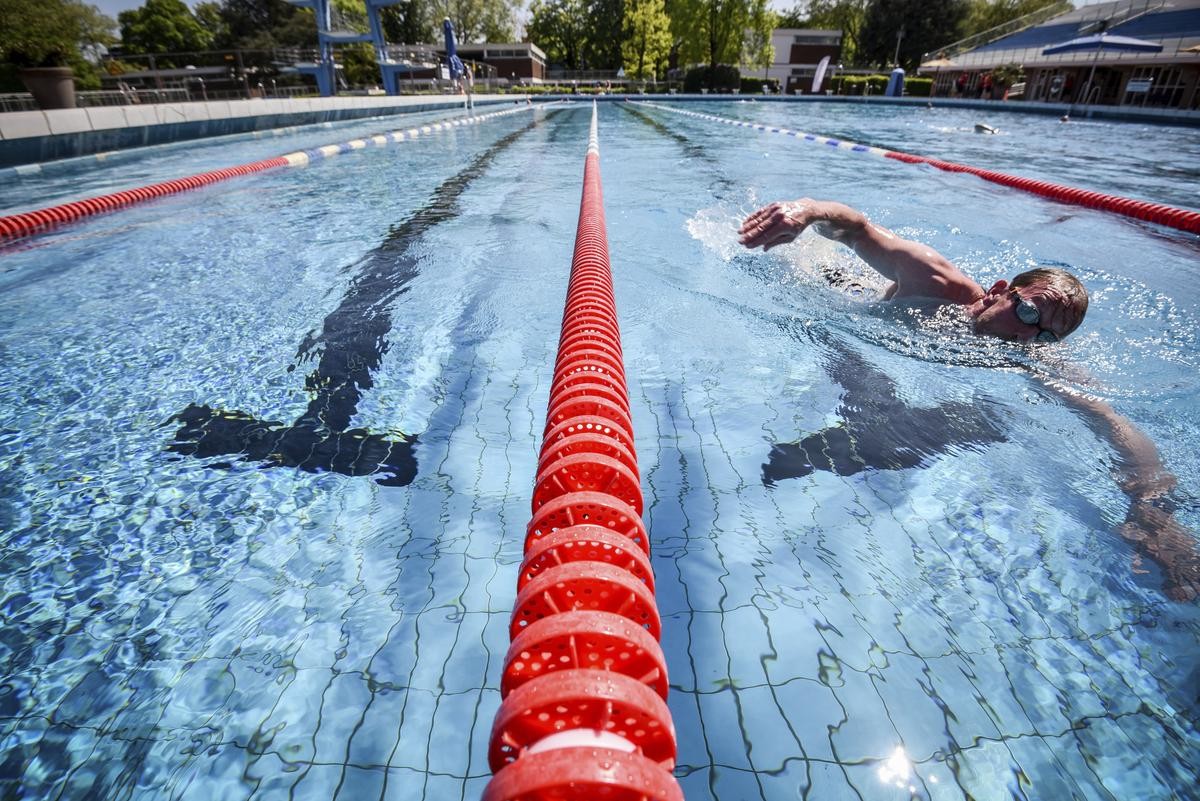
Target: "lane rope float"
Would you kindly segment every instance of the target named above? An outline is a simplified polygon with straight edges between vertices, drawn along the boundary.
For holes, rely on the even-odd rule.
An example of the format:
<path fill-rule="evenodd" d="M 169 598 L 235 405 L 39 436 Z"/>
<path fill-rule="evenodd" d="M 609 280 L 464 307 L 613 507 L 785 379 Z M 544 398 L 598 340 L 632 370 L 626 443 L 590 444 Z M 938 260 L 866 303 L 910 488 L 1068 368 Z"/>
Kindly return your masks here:
<path fill-rule="evenodd" d="M 0 217 L 0 243 L 22 238 L 78 220 L 237 177 L 273 169 L 304 166 L 314 162 L 374 146 L 378 147 L 462 126 L 472 125 L 529 110 L 534 107 L 523 104 L 518 107 L 482 115 L 455 119 L 397 130 L 329 145 L 297 151 L 280 156 L 158 183 L 13 215 Z"/>
<path fill-rule="evenodd" d="M 979 168 L 929 157 L 875 147 L 836 138 L 781 127 L 749 122 L 665 106 L 640 100 L 637 104 L 668 112 L 729 125 L 785 135 L 839 149 L 882 157 L 910 164 L 926 164 L 943 171 L 972 174 L 990 182 L 1015 188 L 1050 199 L 1147 221 L 1190 233 L 1200 234 L 1200 212 L 1136 199 L 1102 193 Z"/>
<path fill-rule="evenodd" d="M 640 516 L 642 500 L 609 259 L 600 175 L 596 108 L 593 104 L 576 240 L 544 433 L 510 632 L 511 641 L 501 677 L 501 703 L 492 727 L 488 755 L 494 775 L 483 794 L 483 801 L 593 801 L 683 801 L 683 794 L 672 773 L 678 755 L 674 727 L 665 701 L 668 687 L 646 530 Z"/>

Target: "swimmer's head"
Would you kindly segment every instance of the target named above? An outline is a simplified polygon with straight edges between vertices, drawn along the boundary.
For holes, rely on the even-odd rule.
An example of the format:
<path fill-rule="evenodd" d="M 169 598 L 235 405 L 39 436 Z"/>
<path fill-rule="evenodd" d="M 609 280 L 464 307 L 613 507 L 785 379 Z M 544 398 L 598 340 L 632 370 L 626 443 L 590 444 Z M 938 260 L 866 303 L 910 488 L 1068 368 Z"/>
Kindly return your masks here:
<path fill-rule="evenodd" d="M 1074 331 L 1082 323 L 1088 307 L 1088 293 L 1075 276 L 1058 268 L 1038 268 L 1017 275 L 1011 282 L 997 281 L 972 308 L 975 331 L 980 334 L 999 337 L 1011 341 L 1034 342 L 1049 342 L 1061 340 Z"/>

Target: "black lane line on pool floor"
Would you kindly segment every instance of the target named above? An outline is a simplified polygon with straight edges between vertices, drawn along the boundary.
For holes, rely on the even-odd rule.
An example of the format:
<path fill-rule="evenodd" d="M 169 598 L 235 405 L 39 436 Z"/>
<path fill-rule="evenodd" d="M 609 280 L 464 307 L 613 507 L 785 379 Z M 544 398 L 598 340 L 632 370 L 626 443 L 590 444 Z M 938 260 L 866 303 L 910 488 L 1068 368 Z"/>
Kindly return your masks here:
<path fill-rule="evenodd" d="M 672 140 L 682 148 L 686 157 L 701 160 L 709 164 L 715 174 L 715 179 L 710 185 L 710 191 L 715 185 L 719 190 L 712 193 L 719 199 L 734 189 L 735 183 L 721 171 L 722 164 L 720 160 L 708 152 L 706 148 L 692 141 L 682 134 L 678 133 L 629 103 L 621 103 L 621 108 L 659 134 Z"/>
<path fill-rule="evenodd" d="M 192 404 L 167 422 L 181 424 L 167 450 L 204 459 L 226 456 L 310 472 L 335 472 L 350 476 L 377 475 L 377 483 L 387 486 L 407 486 L 418 472 L 414 448 L 418 436 L 401 434 L 396 438 L 349 426 L 363 393 L 373 387 L 372 377 L 390 346 L 386 337 L 392 327 L 392 305 L 418 274 L 422 257 L 411 246 L 428 230 L 459 215 L 458 200 L 473 181 L 484 173 L 493 160 L 522 136 L 560 112 L 554 111 L 501 138 L 477 157 L 465 169 L 440 184 L 429 203 L 389 232 L 382 244 L 363 259 L 338 307 L 326 316 L 320 335 L 306 335 L 288 372 L 320 352 L 317 368 L 306 377 L 306 389 L 312 396 L 307 408 L 292 425 L 261 420 L 248 413 Z M 219 461 L 207 466 L 228 469 L 232 463 Z"/>
<path fill-rule="evenodd" d="M 771 487 L 778 481 L 806 476 L 817 470 L 848 476 L 867 470 L 902 470 L 920 466 L 931 457 L 958 449 L 975 449 L 1006 440 L 1002 424 L 977 404 L 950 402 L 928 408 L 908 406 L 897 394 L 895 382 L 847 345 L 832 336 L 817 337 L 831 352 L 824 361 L 827 375 L 844 389 L 836 412 L 842 421 L 795 442 L 774 442 L 762 467 L 762 482 Z M 719 168 L 720 161 L 705 149 L 642 112 L 624 103 L 621 107 L 659 133 L 675 141 L 689 158 L 699 159 Z M 848 280 L 836 272 L 822 271 L 822 275 L 832 286 L 841 288 Z M 718 179 L 724 189 L 733 186 L 718 170 Z"/>

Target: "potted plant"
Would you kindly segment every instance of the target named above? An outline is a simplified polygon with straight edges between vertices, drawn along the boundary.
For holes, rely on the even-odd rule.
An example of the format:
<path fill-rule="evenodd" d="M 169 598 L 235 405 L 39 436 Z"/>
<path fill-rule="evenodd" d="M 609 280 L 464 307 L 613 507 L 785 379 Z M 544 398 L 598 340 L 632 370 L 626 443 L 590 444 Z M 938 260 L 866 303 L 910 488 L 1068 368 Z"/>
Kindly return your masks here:
<path fill-rule="evenodd" d="M 0 0 L 0 58 L 12 65 L 41 109 L 75 108 L 75 92 L 71 60 L 78 57 L 81 23 L 76 4 L 57 0 Z"/>
<path fill-rule="evenodd" d="M 995 68 L 991 72 L 993 84 L 992 92 L 994 98 L 1006 98 L 1006 93 L 1010 87 L 1024 79 L 1023 66 L 1016 64 L 1006 64 Z"/>

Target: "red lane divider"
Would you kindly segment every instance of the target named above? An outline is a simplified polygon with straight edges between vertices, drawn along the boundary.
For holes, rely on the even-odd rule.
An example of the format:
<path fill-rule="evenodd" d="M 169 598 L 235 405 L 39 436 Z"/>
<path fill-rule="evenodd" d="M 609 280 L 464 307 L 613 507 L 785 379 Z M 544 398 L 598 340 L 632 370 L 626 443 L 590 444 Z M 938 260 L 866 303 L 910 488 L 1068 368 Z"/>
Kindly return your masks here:
<path fill-rule="evenodd" d="M 0 241 L 21 238 L 84 217 L 91 216 L 236 177 L 290 165 L 285 157 L 277 157 L 146 186 L 0 218 Z"/>
<path fill-rule="evenodd" d="M 1118 196 L 992 171 L 918 155 L 889 151 L 884 157 L 911 164 L 928 164 L 943 171 L 969 173 L 991 182 L 1020 189 L 1027 192 L 1059 201 L 1119 214 L 1163 225 L 1192 233 L 1200 234 L 1200 212 Z"/>
<path fill-rule="evenodd" d="M 944 171 L 969 173 L 992 182 L 1008 186 L 1062 202 L 1075 204 L 1148 221 L 1192 233 L 1200 234 L 1200 212 L 1118 196 L 1105 194 L 997 172 L 933 158 L 875 147 L 816 134 L 753 123 L 651 103 L 640 103 L 657 109 L 681 115 L 709 120 L 724 124 L 791 136 L 807 141 L 911 164 L 928 164 Z"/>
<path fill-rule="evenodd" d="M 662 623 L 655 602 L 647 531 L 640 516 L 643 504 L 607 246 L 594 109 L 576 242 L 531 506 L 533 514 L 528 527 L 500 689 L 502 700 L 490 737 L 489 764 L 496 773 L 483 794 L 483 801 L 684 801 L 673 773 L 677 752 L 675 732 L 667 706 L 668 676 L 660 643 Z"/>

